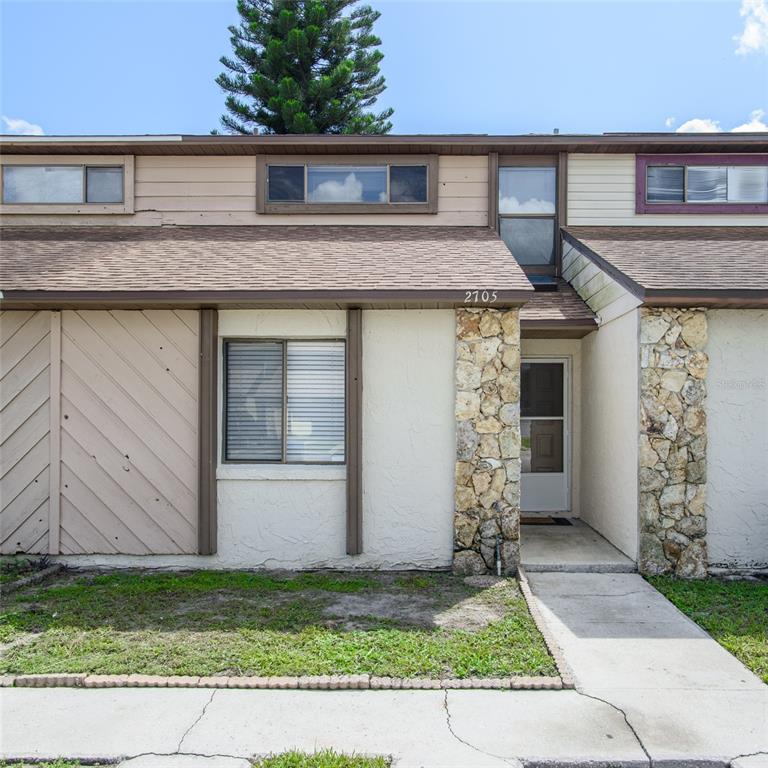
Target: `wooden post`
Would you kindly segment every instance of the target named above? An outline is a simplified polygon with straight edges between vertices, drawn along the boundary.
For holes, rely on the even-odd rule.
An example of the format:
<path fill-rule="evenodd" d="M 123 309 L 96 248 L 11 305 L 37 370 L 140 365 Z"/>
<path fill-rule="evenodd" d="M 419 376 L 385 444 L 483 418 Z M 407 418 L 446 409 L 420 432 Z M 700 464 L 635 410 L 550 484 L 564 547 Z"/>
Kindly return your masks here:
<path fill-rule="evenodd" d="M 362 366 L 362 309 L 348 309 L 347 314 L 346 404 L 346 460 L 347 472 L 346 495 L 347 543 L 346 552 L 350 555 L 359 555 L 363 552 L 362 515 Z"/>
<path fill-rule="evenodd" d="M 199 507 L 198 530 L 198 554 L 211 555 L 217 551 L 217 486 L 216 481 L 218 426 L 218 315 L 216 309 L 200 309 L 200 318 L 199 347 L 200 351 L 199 370 L 199 418 L 198 503 Z"/>

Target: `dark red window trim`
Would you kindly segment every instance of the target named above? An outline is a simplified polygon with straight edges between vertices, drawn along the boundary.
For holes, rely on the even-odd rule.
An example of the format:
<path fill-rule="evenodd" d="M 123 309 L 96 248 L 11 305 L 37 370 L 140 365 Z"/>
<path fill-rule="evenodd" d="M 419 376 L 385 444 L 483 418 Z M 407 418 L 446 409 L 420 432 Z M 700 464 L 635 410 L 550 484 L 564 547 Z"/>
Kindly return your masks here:
<path fill-rule="evenodd" d="M 648 165 L 689 166 L 730 165 L 768 165 L 768 154 L 720 154 L 716 155 L 694 154 L 636 155 L 636 179 L 635 210 L 637 214 L 768 214 L 768 203 L 649 203 L 646 199 L 646 183 L 647 169 Z"/>

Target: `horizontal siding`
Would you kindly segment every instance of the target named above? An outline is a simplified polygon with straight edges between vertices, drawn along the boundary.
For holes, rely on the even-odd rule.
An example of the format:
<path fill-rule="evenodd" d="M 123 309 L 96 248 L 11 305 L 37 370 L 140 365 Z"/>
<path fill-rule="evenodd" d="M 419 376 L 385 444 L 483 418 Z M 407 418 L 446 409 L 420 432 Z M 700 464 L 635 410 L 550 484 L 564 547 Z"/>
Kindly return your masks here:
<path fill-rule="evenodd" d="M 3 217 L 3 224 L 103 225 L 108 224 L 145 226 L 166 224 L 269 225 L 357 224 L 479 226 L 487 226 L 487 200 L 488 164 L 486 156 L 440 156 L 439 163 L 437 214 L 420 214 L 258 215 L 255 210 L 256 158 L 241 156 L 218 157 L 196 156 L 137 156 L 135 160 L 135 215 L 23 215 Z"/>
<path fill-rule="evenodd" d="M 575 226 L 596 226 L 601 225 L 624 226 L 723 226 L 768 225 L 768 216 L 722 215 L 635 215 L 635 154 L 569 154 L 568 167 L 568 224 Z"/>
<path fill-rule="evenodd" d="M 255 211 L 256 161 L 254 157 L 228 157 L 216 158 L 190 157 L 180 158 L 141 156 L 136 161 L 136 213 L 153 212 L 162 213 L 163 223 L 302 224 L 340 223 L 347 224 L 463 224 L 482 225 L 487 224 L 487 159 L 483 157 L 464 157 L 444 156 L 440 158 L 438 184 L 438 215 L 314 215 L 258 215 Z"/>

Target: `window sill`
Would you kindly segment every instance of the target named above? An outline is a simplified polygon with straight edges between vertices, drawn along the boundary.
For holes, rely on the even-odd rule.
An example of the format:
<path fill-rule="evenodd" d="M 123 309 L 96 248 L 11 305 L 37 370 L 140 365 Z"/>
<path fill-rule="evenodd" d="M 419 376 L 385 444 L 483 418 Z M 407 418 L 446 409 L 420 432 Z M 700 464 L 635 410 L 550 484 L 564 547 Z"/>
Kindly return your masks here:
<path fill-rule="evenodd" d="M 337 481 L 346 479 L 346 465 L 342 464 L 313 465 L 307 464 L 278 464 L 272 465 L 260 464 L 222 464 L 217 469 L 217 480 L 308 480 Z"/>
<path fill-rule="evenodd" d="M 323 215 L 342 214 L 437 214 L 437 208 L 436 201 L 414 203 L 307 203 L 303 202 L 287 203 L 266 202 L 261 213 L 291 215 L 302 214 L 319 214 Z"/>
<path fill-rule="evenodd" d="M 0 207 L 0 214 L 7 215 L 11 214 L 60 215 L 81 215 L 108 214 L 129 215 L 134 213 L 133 206 L 122 203 L 84 203 L 72 204 L 50 203 L 2 203 Z"/>

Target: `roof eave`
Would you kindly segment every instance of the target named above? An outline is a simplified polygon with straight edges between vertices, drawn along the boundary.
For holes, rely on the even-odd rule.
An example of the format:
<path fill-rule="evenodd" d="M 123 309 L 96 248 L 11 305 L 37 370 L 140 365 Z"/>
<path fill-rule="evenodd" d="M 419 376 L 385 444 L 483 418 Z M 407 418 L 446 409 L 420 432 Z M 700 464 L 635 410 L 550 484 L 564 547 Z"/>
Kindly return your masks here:
<path fill-rule="evenodd" d="M 309 151 L 329 152 L 436 151 L 482 154 L 492 151 L 512 154 L 516 152 L 539 153 L 566 151 L 601 152 L 648 152 L 668 149 L 674 151 L 715 151 L 722 146 L 729 151 L 766 151 L 767 142 L 765 133 L 717 133 L 695 134 L 659 133 L 625 133 L 621 134 L 555 134 L 491 135 L 482 134 L 366 135 L 309 135 L 303 134 L 228 136 L 213 135 L 63 136 L 0 136 L 0 149 L 8 154 L 66 152 L 69 145 L 72 152 L 87 152 L 91 146 L 94 152 L 133 152 L 137 154 L 162 154 L 167 151 L 176 154 L 246 154 Z"/>
<path fill-rule="evenodd" d="M 231 290 L 225 291 L 57 291 L 16 290 L 0 292 L 0 309 L 42 309 L 126 307 L 161 308 L 175 307 L 180 308 L 314 308 L 319 309 L 352 307 L 373 308 L 443 308 L 466 307 L 466 291 L 451 289 L 418 290 L 383 289 L 379 290 L 314 290 L 268 291 Z M 497 290 L 497 299 L 492 308 L 507 308 L 520 307 L 530 299 L 534 292 L 532 288 L 524 289 Z M 472 304 L 468 306 L 486 306 L 481 304 Z"/>
<path fill-rule="evenodd" d="M 746 309 L 758 309 L 768 307 L 768 290 L 728 289 L 717 290 L 699 289 L 655 289 L 649 288 L 644 291 L 643 302 L 644 306 L 661 307 L 667 306 L 678 307 L 696 307 Z"/>

